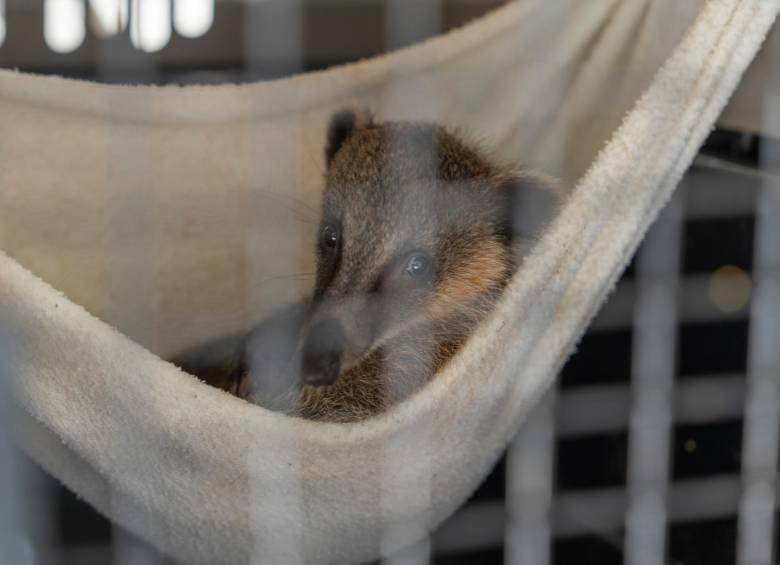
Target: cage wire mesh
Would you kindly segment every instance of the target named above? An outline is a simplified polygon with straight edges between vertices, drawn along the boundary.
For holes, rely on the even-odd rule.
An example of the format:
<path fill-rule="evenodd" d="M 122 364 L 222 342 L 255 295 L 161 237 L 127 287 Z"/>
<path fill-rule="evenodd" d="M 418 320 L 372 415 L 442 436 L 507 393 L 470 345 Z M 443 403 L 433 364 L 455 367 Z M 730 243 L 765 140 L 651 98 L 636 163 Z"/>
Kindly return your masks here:
<path fill-rule="evenodd" d="M 384 560 L 393 564 L 506 562 L 511 564 L 620 563 L 635 565 L 669 562 L 686 564 L 769 563 L 776 559 L 776 500 L 780 350 L 780 142 L 772 138 L 719 129 L 711 137 L 560 377 L 559 385 L 544 397 L 487 480 L 464 507 L 421 543 Z M 164 563 L 168 560 L 123 530 L 110 525 L 16 452 L 9 437 L 15 413 L 3 402 L 4 423 L 0 435 L 0 562 L 11 564 L 44 563 Z M 210 71 L 210 80 L 260 79 L 281 76 L 340 61 L 312 61 L 306 51 L 304 21 L 307 2 L 272 2 L 243 13 L 244 38 L 241 64 Z M 114 196 L 107 212 L 116 253 L 123 253 L 123 241 L 129 230 L 155 234 L 155 193 L 122 186 L 123 166 L 145 167 L 156 158 L 130 139 L 106 138 Z M 126 42 L 116 39 L 94 40 L 95 64 L 74 74 L 108 82 L 136 79 L 156 83 L 204 79 L 194 64 L 188 71 L 165 69 Z M 395 0 L 380 4 L 385 49 L 396 49 L 445 30 L 445 1 L 407 2 Z M 156 290 L 147 255 L 125 256 L 112 276 L 111 296 L 116 302 L 137 294 L 138 285 L 146 285 L 146 304 L 122 322 L 123 330 L 155 342 Z M 422 79 L 413 91 L 387 93 L 388 104 L 431 104 L 433 116 L 440 95 Z M 142 2 L 116 3 L 117 19 L 107 19 L 118 33 L 140 33 Z M 0 52 L 6 65 L 15 13 L 29 9 L 11 0 L 0 4 Z M 407 493 L 402 474 L 384 484 L 380 504 L 391 506 Z M 294 548 L 305 532 L 279 528 L 285 545 Z M 255 281 L 256 301 L 268 300 L 268 286 Z M 397 465 L 392 444 L 381 456 L 389 467 Z M 46 1 L 43 10 L 68 9 L 65 2 Z M 295 472 L 279 491 L 299 489 Z M 432 441 L 422 431 L 398 441 Z M 551 7 L 565 19 L 567 2 L 561 0 Z M 68 48 L 67 38 L 48 42 L 54 50 Z M 304 236 L 289 248 L 309 252 Z M 248 204 L 257 211 L 268 204 L 263 199 Z M 88 8 L 98 14 L 104 3 L 90 2 Z M 273 562 L 272 556 L 257 555 L 258 562 Z M 426 524 L 407 524 L 425 532 Z M 298 281 L 296 293 L 310 282 Z M 226 2 L 214 12 L 229 11 Z M 562 90 L 570 77 L 560 76 Z"/>

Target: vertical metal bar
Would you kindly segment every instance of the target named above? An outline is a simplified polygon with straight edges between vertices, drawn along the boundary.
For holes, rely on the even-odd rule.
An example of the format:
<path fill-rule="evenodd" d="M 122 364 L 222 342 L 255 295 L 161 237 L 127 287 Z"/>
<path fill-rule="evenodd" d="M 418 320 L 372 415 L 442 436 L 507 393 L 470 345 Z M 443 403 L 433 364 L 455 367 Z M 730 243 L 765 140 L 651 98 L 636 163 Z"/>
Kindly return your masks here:
<path fill-rule="evenodd" d="M 386 49 L 391 50 L 407 46 L 433 36 L 440 32 L 442 25 L 442 0 L 427 0 L 423 2 L 404 0 L 388 0 L 385 16 Z"/>
<path fill-rule="evenodd" d="M 756 205 L 756 218 L 754 235 L 753 292 L 750 310 L 747 374 L 747 394 L 745 400 L 742 446 L 742 494 L 739 505 L 737 547 L 737 560 L 740 565 L 762 565 L 774 562 L 776 488 L 780 415 L 780 250 L 780 183 L 775 176 L 762 175 Z M 762 143 L 759 164 L 762 169 L 775 170 L 780 161 L 780 151 L 774 143 Z M 777 124 L 778 112 L 772 111 L 775 105 L 765 101 L 764 121 Z M 767 53 L 777 54 L 780 46 L 776 37 L 770 37 L 764 48 Z M 770 70 L 765 85 L 775 84 L 778 72 Z M 768 101 L 771 94 L 769 90 L 765 94 Z"/>
<path fill-rule="evenodd" d="M 391 0 L 387 5 L 385 15 L 386 48 L 390 50 L 416 42 L 423 38 L 438 34 L 441 28 L 441 9 L 440 0 L 417 2 L 405 0 Z M 412 495 L 406 482 L 402 480 L 404 474 L 397 472 L 410 445 L 417 445 L 416 450 L 422 454 L 429 451 L 424 445 L 433 441 L 427 429 L 415 430 L 414 438 L 403 438 L 403 446 L 394 441 L 385 446 L 384 460 L 389 472 L 383 478 L 381 503 L 386 516 L 394 516 L 393 507 L 396 499 L 401 500 Z M 387 108 L 392 108 L 406 116 L 415 110 L 421 110 L 425 118 L 435 119 L 439 105 L 438 92 L 427 77 L 420 77 L 406 93 L 394 90 L 391 82 L 384 95 L 383 105 Z M 387 565 L 423 565 L 430 562 L 431 540 L 426 536 L 414 545 L 382 560 Z M 425 518 L 420 523 L 398 524 L 389 523 L 385 527 L 383 545 L 394 545 L 397 536 L 418 536 L 427 532 L 429 526 Z M 428 483 L 416 485 L 414 496 L 429 499 L 433 480 L 431 467 Z M 436 166 L 435 145 L 432 139 L 429 154 L 420 156 L 427 161 L 432 169 Z M 390 163 L 388 168 L 403 167 L 404 163 Z M 391 376 L 387 382 L 393 382 Z"/>
<path fill-rule="evenodd" d="M 506 484 L 506 496 L 505 563 L 513 565 L 545 565 L 551 562 L 554 487 L 558 391 L 554 388 L 547 392 L 542 401 L 534 410 L 510 446 L 507 455 Z M 559 172 L 567 170 L 569 155 L 565 136 L 560 136 L 546 148 L 546 160 L 536 164 L 546 170 Z M 558 21 L 560 29 L 566 28 L 572 17 L 572 0 L 560 0 L 545 4 L 546 15 L 553 21 Z M 553 100 L 562 104 L 571 85 L 569 71 L 560 74 L 545 94 L 547 101 Z M 552 68 L 569 69 L 559 59 L 563 56 L 561 51 L 552 48 L 546 55 Z M 534 136 L 525 128 L 520 128 L 519 136 Z M 530 155 L 516 155 L 517 159 L 526 160 Z M 548 126 L 536 124 L 540 129 Z"/>
<path fill-rule="evenodd" d="M 403 82 L 388 81 L 381 102 L 380 114 L 407 119 L 438 121 L 443 97 L 448 95 L 448 85 L 444 85 L 437 81 L 435 76 L 430 73 L 418 73 L 404 76 Z M 416 2 L 405 0 L 391 0 L 386 4 L 385 19 L 385 45 L 388 50 L 396 49 L 437 34 L 441 29 L 441 0 L 435 0 L 428 2 Z"/>
<path fill-rule="evenodd" d="M 416 565 L 428 563 L 430 559 L 431 549 L 430 539 L 426 537 L 418 543 L 399 552 L 383 560 L 384 565 Z"/>
<path fill-rule="evenodd" d="M 745 401 L 742 452 L 742 480 L 743 490 L 739 507 L 738 546 L 738 564 L 745 565 L 769 564 L 773 562 L 774 524 L 780 415 L 780 307 L 780 192 L 780 181 L 767 177 L 762 184 L 757 201 L 754 258 L 754 290 L 751 308 L 748 354 L 748 390 Z M 774 155 L 773 163 L 780 162 L 780 155 Z"/>
<path fill-rule="evenodd" d="M 301 0 L 250 0 L 245 6 L 244 29 L 244 72 L 248 80 L 258 80 L 288 75 L 302 71 L 304 67 L 303 8 Z"/>
<path fill-rule="evenodd" d="M 628 484 L 628 503 L 626 518 L 625 562 L 630 565 L 659 565 L 665 562 L 667 500 L 670 432 L 672 417 L 671 397 L 674 385 L 677 315 L 677 300 L 683 215 L 682 200 L 678 191 L 648 235 L 639 253 L 637 265 L 637 293 L 634 316 L 634 331 L 632 361 L 632 406 L 629 422 Z"/>
<path fill-rule="evenodd" d="M 429 508 L 433 483 L 433 472 L 432 461 L 418 458 L 415 462 L 415 472 L 410 476 L 405 472 L 404 461 L 408 461 L 412 454 L 430 453 L 433 440 L 428 424 L 424 422 L 420 428 L 412 430 L 388 441 L 385 445 L 381 455 L 385 471 L 382 473 L 380 503 L 382 510 L 382 538 L 380 542 L 380 554 L 387 556 L 381 561 L 386 565 L 424 565 L 430 562 L 430 541 L 427 535 L 430 525 L 430 517 L 428 512 L 421 512 L 416 519 L 399 520 L 398 508 L 413 505 Z M 403 540 L 418 539 L 419 541 L 412 546 L 393 552 Z M 418 473 L 423 470 L 424 476 Z"/>
<path fill-rule="evenodd" d="M 134 47 L 130 39 L 130 25 L 138 25 L 138 4 L 129 0 L 118 0 L 116 4 L 117 33 L 101 39 L 97 42 L 95 70 L 97 81 L 112 83 L 121 82 L 125 83 L 134 82 L 152 83 L 158 79 L 154 56 Z M 123 23 L 127 18 L 133 21 L 123 28 Z"/>
<path fill-rule="evenodd" d="M 6 16 L 6 0 L 0 0 L 0 46 L 3 44 L 7 33 Z"/>
<path fill-rule="evenodd" d="M 36 563 L 41 556 L 36 555 L 30 530 L 46 520 L 48 513 L 41 516 L 27 515 L 41 493 L 33 490 L 29 479 L 30 475 L 27 462 L 22 459 L 14 446 L 10 431 L 15 428 L 10 420 L 14 417 L 10 408 L 10 394 L 6 387 L 10 386 L 10 375 L 4 374 L 3 367 L 0 367 L 0 501 L 0 562 L 26 565 Z M 3 348 L 2 334 L 0 334 L 0 354 Z M 31 526 L 26 519 L 35 520 Z"/>
<path fill-rule="evenodd" d="M 507 459 L 507 478 L 506 493 L 507 521 L 505 533 L 505 563 L 512 565 L 544 565 L 550 562 L 551 526 L 551 510 L 553 490 L 555 439 L 555 415 L 556 391 L 552 388 L 535 409 L 510 446 Z"/>
<path fill-rule="evenodd" d="M 142 343 L 152 345 L 159 339 L 160 299 L 157 283 L 156 239 L 160 229 L 155 195 L 142 187 L 153 183 L 139 183 L 137 171 L 147 171 L 152 169 L 155 157 L 146 137 L 126 136 L 113 125 L 105 128 L 103 159 L 107 162 L 95 165 L 106 172 L 103 184 L 106 192 L 105 224 L 111 228 L 106 231 L 105 250 L 109 279 L 105 291 L 112 299 L 107 301 L 109 318 L 126 333 Z M 102 82 L 155 82 L 158 77 L 154 56 L 133 46 L 130 39 L 130 32 L 127 28 L 120 33 L 98 40 L 96 52 L 96 78 Z M 163 562 L 160 554 L 148 545 L 115 525 L 110 540 L 112 560 L 116 565 L 156 564 Z M 131 21 L 128 26 L 138 25 L 138 3 L 122 0 L 116 3 L 116 18 L 121 21 L 123 12 L 128 14 Z M 121 496 L 110 500 L 113 505 L 121 504 Z M 127 245 L 128 241 L 140 237 L 133 246 Z M 111 98 L 105 101 L 106 106 L 113 105 Z"/>
<path fill-rule="evenodd" d="M 305 68 L 305 47 L 303 33 L 304 6 L 302 0 L 249 0 L 244 7 L 243 41 L 244 57 L 243 73 L 246 80 L 254 81 L 286 76 L 300 72 Z M 270 492 L 266 486 L 251 481 L 249 488 L 251 523 L 279 520 L 273 538 L 263 538 L 259 534 L 263 529 L 257 528 L 253 534 L 253 547 L 250 558 L 250 563 L 303 563 L 307 558 L 304 552 L 305 505 L 302 480 L 304 462 L 302 452 L 291 449 L 297 444 L 295 434 L 287 438 L 291 456 L 288 470 L 278 476 L 278 482 Z M 271 300 L 283 302 L 284 292 L 277 287 L 264 287 L 260 282 L 268 273 L 263 273 L 258 257 L 270 250 L 248 236 L 245 243 L 248 257 L 247 305 L 251 316 L 255 313 L 255 305 Z M 246 205 L 256 217 L 265 218 L 269 216 L 268 201 L 262 190 L 267 188 L 267 171 L 259 169 L 252 152 L 246 152 L 244 157 L 251 188 L 246 193 Z M 289 160 L 282 164 L 293 173 L 295 160 L 300 158 L 300 125 L 295 125 L 280 142 L 289 145 Z M 290 264 L 298 264 L 299 253 L 304 253 L 304 247 L 297 239 L 303 240 L 305 235 L 301 229 L 287 231 Z M 254 126 L 246 129 L 246 148 L 257 147 L 263 143 L 256 136 L 270 135 L 267 130 Z M 267 501 L 269 507 L 274 507 L 278 497 L 287 501 L 286 516 L 269 516 L 265 510 Z M 263 452 L 248 453 L 246 461 L 247 466 L 261 465 L 266 458 Z M 268 222 L 265 228 L 273 230 L 273 224 L 290 215 L 282 213 L 280 217 Z M 293 175 L 287 180 L 293 184 L 300 181 Z M 275 214 L 279 207 L 272 207 Z"/>

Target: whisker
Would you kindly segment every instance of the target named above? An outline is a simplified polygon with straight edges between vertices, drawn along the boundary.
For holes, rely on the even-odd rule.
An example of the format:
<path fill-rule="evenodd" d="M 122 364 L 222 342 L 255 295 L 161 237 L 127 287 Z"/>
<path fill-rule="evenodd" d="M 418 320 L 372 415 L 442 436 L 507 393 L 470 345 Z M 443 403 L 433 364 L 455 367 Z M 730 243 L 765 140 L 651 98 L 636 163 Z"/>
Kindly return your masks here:
<path fill-rule="evenodd" d="M 285 275 L 273 276 L 264 278 L 257 281 L 258 284 L 262 284 L 268 282 L 286 280 L 304 280 L 313 277 L 317 273 L 311 272 L 306 273 L 296 273 Z"/>
<path fill-rule="evenodd" d="M 312 219 L 318 219 L 319 213 L 317 209 L 306 202 L 296 197 L 286 194 L 266 189 L 256 189 L 256 191 L 278 202 L 283 203 L 285 202 L 297 205 L 303 209 L 301 210 L 295 210 L 295 208 L 287 208 L 293 211 L 304 212 L 308 212 L 312 214 Z"/>
<path fill-rule="evenodd" d="M 310 162 L 317 170 L 324 179 L 326 172 L 326 168 L 322 166 L 322 163 L 318 160 L 309 152 L 308 155 Z"/>

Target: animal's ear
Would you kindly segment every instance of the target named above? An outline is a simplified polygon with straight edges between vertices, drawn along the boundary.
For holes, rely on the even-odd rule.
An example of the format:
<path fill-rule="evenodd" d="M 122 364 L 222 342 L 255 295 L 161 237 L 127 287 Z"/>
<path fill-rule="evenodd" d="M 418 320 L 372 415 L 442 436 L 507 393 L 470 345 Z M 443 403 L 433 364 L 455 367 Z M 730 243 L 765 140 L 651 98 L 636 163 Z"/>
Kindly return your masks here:
<path fill-rule="evenodd" d="M 519 171 L 511 174 L 499 180 L 499 187 L 502 209 L 499 227 L 499 232 L 509 239 L 535 240 L 555 215 L 560 205 L 562 193 L 556 182 L 552 179 L 539 174 L 525 171 Z"/>
<path fill-rule="evenodd" d="M 338 112 L 332 116 L 328 127 L 325 151 L 326 163 L 329 165 L 340 148 L 343 144 L 357 128 L 367 126 L 373 124 L 373 118 L 370 112 L 364 108 L 359 109 L 346 109 Z"/>

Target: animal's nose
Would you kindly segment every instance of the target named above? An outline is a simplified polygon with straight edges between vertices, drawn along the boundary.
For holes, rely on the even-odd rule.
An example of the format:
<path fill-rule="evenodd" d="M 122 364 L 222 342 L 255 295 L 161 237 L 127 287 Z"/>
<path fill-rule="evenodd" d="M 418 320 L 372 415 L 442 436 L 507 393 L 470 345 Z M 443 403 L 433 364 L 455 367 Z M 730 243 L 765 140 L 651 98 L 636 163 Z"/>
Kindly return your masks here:
<path fill-rule="evenodd" d="M 345 340 L 341 323 L 334 319 L 328 319 L 316 323 L 311 328 L 303 346 L 302 355 L 302 379 L 304 383 L 313 386 L 321 386 L 332 385 L 338 377 L 341 367 L 341 355 Z"/>

